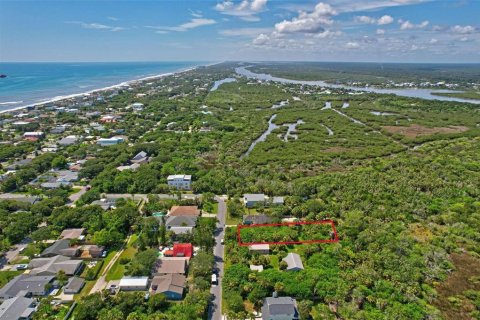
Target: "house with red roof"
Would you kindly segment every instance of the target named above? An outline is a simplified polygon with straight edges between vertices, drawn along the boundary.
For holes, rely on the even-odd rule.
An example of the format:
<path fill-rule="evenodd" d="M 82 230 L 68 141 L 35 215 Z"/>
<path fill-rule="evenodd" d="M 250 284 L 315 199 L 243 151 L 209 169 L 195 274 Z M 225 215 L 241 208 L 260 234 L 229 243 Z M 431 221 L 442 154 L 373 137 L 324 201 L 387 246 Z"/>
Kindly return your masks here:
<path fill-rule="evenodd" d="M 173 249 L 173 257 L 182 257 L 191 258 L 193 254 L 193 248 L 192 244 L 188 243 L 183 243 L 185 244 L 174 244 Z"/>

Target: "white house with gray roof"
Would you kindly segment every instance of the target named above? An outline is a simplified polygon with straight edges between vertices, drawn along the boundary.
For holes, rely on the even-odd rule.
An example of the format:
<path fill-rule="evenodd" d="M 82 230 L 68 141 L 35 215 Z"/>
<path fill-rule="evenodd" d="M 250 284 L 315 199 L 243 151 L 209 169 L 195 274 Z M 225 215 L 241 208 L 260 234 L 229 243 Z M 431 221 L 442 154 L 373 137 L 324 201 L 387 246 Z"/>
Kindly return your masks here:
<path fill-rule="evenodd" d="M 285 261 L 287 263 L 287 267 L 286 270 L 289 271 L 297 271 L 302 270 L 304 269 L 302 261 L 300 256 L 296 253 L 288 253 L 287 256 L 281 261 Z"/>
<path fill-rule="evenodd" d="M 296 300 L 290 297 L 277 297 L 279 298 L 271 297 L 267 297 L 264 301 L 262 309 L 262 320 L 299 320 L 299 315 Z"/>

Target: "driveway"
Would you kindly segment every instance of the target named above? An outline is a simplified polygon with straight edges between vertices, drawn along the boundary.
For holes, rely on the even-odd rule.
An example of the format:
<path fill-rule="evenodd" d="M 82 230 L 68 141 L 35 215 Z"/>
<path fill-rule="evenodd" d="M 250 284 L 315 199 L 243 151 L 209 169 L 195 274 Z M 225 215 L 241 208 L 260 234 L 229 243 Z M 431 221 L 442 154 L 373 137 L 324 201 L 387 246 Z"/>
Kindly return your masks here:
<path fill-rule="evenodd" d="M 114 256 L 107 265 L 91 290 L 89 294 L 93 294 L 97 292 L 101 291 L 105 289 L 108 283 L 109 282 L 105 279 L 109 271 L 125 249 L 129 242 L 131 238 L 130 234 L 125 241 L 123 246 L 122 247 Z"/>
<path fill-rule="evenodd" d="M 80 190 L 79 191 L 75 193 L 70 195 L 69 197 L 69 201 L 70 201 L 73 206 L 77 200 L 84 194 L 85 194 L 87 190 L 86 191 L 86 186 L 82 186 Z"/>
<path fill-rule="evenodd" d="M 224 255 L 224 247 L 221 243 L 221 239 L 224 238 L 225 219 L 226 213 L 226 204 L 223 198 L 217 196 L 216 199 L 218 202 L 218 212 L 217 216 L 218 220 L 217 227 L 215 234 L 216 246 L 215 244 L 214 250 L 215 266 L 218 271 L 218 285 L 212 285 L 210 292 L 212 296 L 212 301 L 209 307 L 208 319 L 213 320 L 221 320 L 222 318 L 221 306 L 222 298 L 222 285 L 224 270 L 224 263 L 223 259 Z"/>

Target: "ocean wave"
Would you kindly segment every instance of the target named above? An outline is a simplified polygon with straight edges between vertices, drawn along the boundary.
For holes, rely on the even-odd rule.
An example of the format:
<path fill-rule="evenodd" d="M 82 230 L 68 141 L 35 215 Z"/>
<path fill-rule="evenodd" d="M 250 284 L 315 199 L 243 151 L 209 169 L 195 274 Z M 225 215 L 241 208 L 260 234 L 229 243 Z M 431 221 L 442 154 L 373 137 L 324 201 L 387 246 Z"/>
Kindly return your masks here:
<path fill-rule="evenodd" d="M 10 105 L 23 103 L 23 101 L 12 101 L 8 102 L 0 102 L 0 105 Z"/>

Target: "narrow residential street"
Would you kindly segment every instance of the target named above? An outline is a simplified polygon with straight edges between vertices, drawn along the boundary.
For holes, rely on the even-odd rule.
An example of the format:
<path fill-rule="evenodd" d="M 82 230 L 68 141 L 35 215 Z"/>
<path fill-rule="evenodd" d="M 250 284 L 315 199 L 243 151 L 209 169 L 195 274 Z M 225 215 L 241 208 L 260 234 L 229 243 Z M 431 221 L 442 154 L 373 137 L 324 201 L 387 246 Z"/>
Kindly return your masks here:
<path fill-rule="evenodd" d="M 222 320 L 222 305 L 221 307 L 222 299 L 222 285 L 224 270 L 224 245 L 220 243 L 224 236 L 225 223 L 226 215 L 226 204 L 224 199 L 218 196 L 215 198 L 218 202 L 218 210 L 217 219 L 218 217 L 217 229 L 215 235 L 216 244 L 214 248 L 215 265 L 215 269 L 218 270 L 218 285 L 212 285 L 211 289 L 212 301 L 209 307 L 209 312 L 208 319 L 215 320 Z"/>

